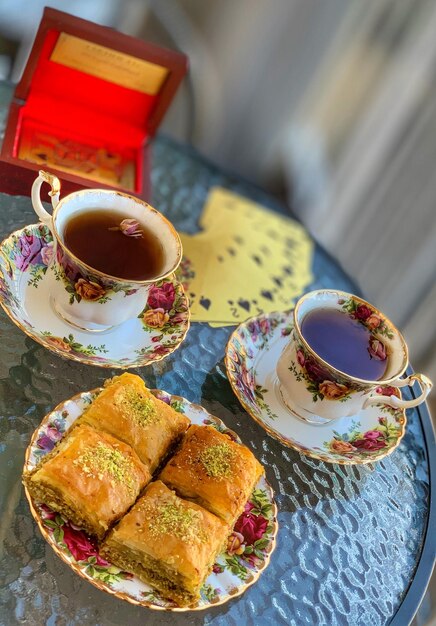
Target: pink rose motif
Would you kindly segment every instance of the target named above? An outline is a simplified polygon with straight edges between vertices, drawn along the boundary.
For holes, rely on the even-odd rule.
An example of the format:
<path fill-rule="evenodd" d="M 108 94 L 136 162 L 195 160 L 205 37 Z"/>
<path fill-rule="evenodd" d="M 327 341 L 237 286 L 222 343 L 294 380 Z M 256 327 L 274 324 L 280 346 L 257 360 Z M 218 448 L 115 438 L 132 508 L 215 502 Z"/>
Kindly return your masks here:
<path fill-rule="evenodd" d="M 19 240 L 18 244 L 19 254 L 16 256 L 15 261 L 16 266 L 19 270 L 24 271 L 31 265 L 41 264 L 41 252 L 42 244 L 41 239 L 33 235 L 23 235 Z"/>
<path fill-rule="evenodd" d="M 355 318 L 361 321 L 366 321 L 372 314 L 372 313 L 371 309 L 367 306 L 363 304 L 359 304 L 356 309 L 354 313 Z"/>
<path fill-rule="evenodd" d="M 377 394 L 385 396 L 389 396 L 393 395 L 398 397 L 400 396 L 400 392 L 399 391 L 396 387 L 390 386 L 378 386 L 375 390 Z"/>
<path fill-rule="evenodd" d="M 382 342 L 374 337 L 372 337 L 369 341 L 368 351 L 371 357 L 377 360 L 384 361 L 387 357 L 386 348 Z"/>
<path fill-rule="evenodd" d="M 162 356 L 168 354 L 170 350 L 167 346 L 161 345 L 157 345 L 157 346 L 153 348 L 152 354 L 156 356 Z"/>
<path fill-rule="evenodd" d="M 212 569 L 213 573 L 218 574 L 223 572 L 224 570 L 224 568 L 220 565 L 215 563 Z"/>
<path fill-rule="evenodd" d="M 244 543 L 247 545 L 252 545 L 259 539 L 263 537 L 268 525 L 268 520 L 260 515 L 256 515 L 251 512 L 254 507 L 254 505 L 249 502 L 245 506 L 245 511 L 238 519 L 234 527 L 234 531 L 241 534 L 244 538 Z"/>
<path fill-rule="evenodd" d="M 48 266 L 52 261 L 54 257 L 54 254 L 53 241 L 46 246 L 41 249 L 41 258 L 44 265 Z"/>
<path fill-rule="evenodd" d="M 67 523 L 63 527 L 64 536 L 63 539 L 71 553 L 77 562 L 83 561 L 87 561 L 89 557 L 96 557 L 96 564 L 104 566 L 110 564 L 99 555 L 96 547 L 83 531 L 74 529 Z"/>
<path fill-rule="evenodd" d="M 306 360 L 304 365 L 306 372 L 311 380 L 318 383 L 331 379 L 331 375 L 320 365 L 318 364 L 316 360 L 309 356 Z"/>
<path fill-rule="evenodd" d="M 49 426 L 44 434 L 39 437 L 36 442 L 37 447 L 47 452 L 51 451 L 54 447 L 57 441 L 61 439 L 64 434 L 55 427 L 57 426 Z"/>
<path fill-rule="evenodd" d="M 264 318 L 259 320 L 259 330 L 261 335 L 264 335 L 269 333 L 270 329 L 270 323 L 268 319 L 266 318 Z"/>
<path fill-rule="evenodd" d="M 258 338 L 259 334 L 259 326 L 257 322 L 249 322 L 247 325 L 247 329 L 253 341 L 256 342 Z"/>
<path fill-rule="evenodd" d="M 54 447 L 55 446 L 55 442 L 46 435 L 41 435 L 43 436 L 39 437 L 36 443 L 38 448 L 47 452 L 51 451 Z"/>
<path fill-rule="evenodd" d="M 381 426 L 385 426 L 387 425 L 387 421 L 386 417 L 380 416 L 378 417 L 378 421 Z"/>
<path fill-rule="evenodd" d="M 371 440 L 377 439 L 382 436 L 380 432 L 375 430 L 371 431 L 367 431 L 364 435 L 364 438 L 369 439 L 373 439 Z"/>
<path fill-rule="evenodd" d="M 46 505 L 44 504 L 40 504 L 40 507 L 43 512 L 43 516 L 42 516 L 44 520 L 54 520 L 58 514 L 55 512 Z"/>
<path fill-rule="evenodd" d="M 140 227 L 139 222 L 133 218 L 127 218 L 122 220 L 119 226 L 119 230 L 125 235 L 135 238 L 143 238 L 143 232 Z M 108 230 L 115 230 L 118 228 L 111 228 Z"/>
<path fill-rule="evenodd" d="M 148 306 L 154 309 L 164 309 L 166 312 L 172 308 L 175 298 L 175 289 L 173 283 L 167 282 L 169 283 L 165 283 L 160 287 L 152 286 L 149 293 L 147 302 Z"/>
<path fill-rule="evenodd" d="M 305 357 L 304 352 L 300 349 L 298 349 L 296 353 L 298 362 L 301 367 L 304 367 L 305 363 Z"/>
<path fill-rule="evenodd" d="M 174 327 L 175 326 L 184 323 L 186 320 L 186 313 L 184 312 L 180 313 L 177 313 L 169 319 L 171 319 L 171 322 Z"/>
<path fill-rule="evenodd" d="M 368 328 L 372 330 L 373 330 L 377 328 L 381 325 L 382 321 L 382 319 L 377 314 L 373 313 L 367 318 L 365 323 Z"/>
<path fill-rule="evenodd" d="M 363 439 L 359 439 L 352 442 L 354 447 L 360 449 L 371 451 L 376 451 L 386 447 L 386 442 L 383 436 L 383 434 L 378 431 L 368 431 L 363 435 Z"/>
<path fill-rule="evenodd" d="M 59 263 L 62 267 L 64 272 L 67 279 L 75 283 L 77 279 L 81 277 L 78 266 L 72 261 L 70 259 L 68 255 L 64 253 L 60 246 L 58 246 L 56 255 Z"/>

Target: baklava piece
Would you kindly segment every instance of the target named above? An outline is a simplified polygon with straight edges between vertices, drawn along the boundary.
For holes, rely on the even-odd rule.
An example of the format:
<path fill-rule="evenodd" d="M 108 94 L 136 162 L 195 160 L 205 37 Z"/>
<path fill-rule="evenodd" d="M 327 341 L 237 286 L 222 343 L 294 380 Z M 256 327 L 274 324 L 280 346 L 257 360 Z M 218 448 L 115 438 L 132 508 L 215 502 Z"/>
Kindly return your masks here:
<path fill-rule="evenodd" d="M 149 484 L 144 493 L 132 509 L 107 536 L 100 549 L 100 554 L 115 565 L 135 575 L 144 582 L 156 588 L 164 597 L 172 600 L 180 606 L 189 606 L 194 604 L 200 599 L 200 588 L 210 571 L 217 556 L 225 544 L 229 531 L 228 525 L 198 505 L 181 499 L 161 482 L 157 481 Z"/>
<path fill-rule="evenodd" d="M 32 498 L 47 505 L 90 534 L 102 539 L 107 530 L 132 506 L 142 489 L 151 479 L 151 473 L 142 463 L 132 448 L 108 434 L 99 432 L 85 424 L 74 429 L 62 439 L 53 451 L 43 458 L 36 468 L 24 476 L 24 482 Z"/>
<path fill-rule="evenodd" d="M 128 373 L 124 373 L 108 382 L 104 389 L 77 421 L 76 424 L 88 424 L 99 430 L 103 430 L 130 445 L 136 452 L 143 463 L 147 465 L 152 473 L 162 462 L 188 427 L 190 420 L 185 416 L 177 412 L 164 402 L 154 397 L 139 376 Z"/>
<path fill-rule="evenodd" d="M 233 526 L 238 516 L 244 511 L 244 506 L 263 472 L 263 468 L 248 448 L 235 442 L 226 435 L 209 426 L 191 425 L 186 434 L 179 449 L 163 469 L 159 477 L 165 484 L 176 491 L 178 495 L 197 503 Z"/>

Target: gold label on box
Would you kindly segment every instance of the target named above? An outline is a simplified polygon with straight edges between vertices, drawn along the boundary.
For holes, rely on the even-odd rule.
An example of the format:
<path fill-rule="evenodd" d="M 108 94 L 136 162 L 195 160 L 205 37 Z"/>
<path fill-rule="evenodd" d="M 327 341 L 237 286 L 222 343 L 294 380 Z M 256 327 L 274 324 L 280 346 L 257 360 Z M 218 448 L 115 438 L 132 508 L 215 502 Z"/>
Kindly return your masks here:
<path fill-rule="evenodd" d="M 158 93 L 168 73 L 168 68 L 164 67 L 101 45 L 61 32 L 51 56 L 50 60 L 124 87 L 132 89 L 152 96 Z"/>

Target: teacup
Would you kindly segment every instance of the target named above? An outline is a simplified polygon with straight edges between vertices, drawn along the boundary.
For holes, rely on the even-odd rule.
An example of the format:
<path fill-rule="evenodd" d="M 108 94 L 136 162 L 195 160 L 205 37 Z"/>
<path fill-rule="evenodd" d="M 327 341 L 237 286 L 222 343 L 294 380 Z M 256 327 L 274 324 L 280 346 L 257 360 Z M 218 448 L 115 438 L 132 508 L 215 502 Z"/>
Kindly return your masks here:
<path fill-rule="evenodd" d="M 313 424 L 325 424 L 342 417 L 351 416 L 370 405 L 385 404 L 397 409 L 415 407 L 424 401 L 433 385 L 424 374 L 414 374 L 401 379 L 408 365 L 408 350 L 403 336 L 387 318 L 371 304 L 354 295 L 335 290 L 317 290 L 304 295 L 297 303 L 293 311 L 294 323 L 288 342 L 277 363 L 277 373 L 281 397 L 287 408 L 298 417 Z M 336 368 L 318 355 L 303 336 L 301 328 L 305 316 L 317 309 L 335 309 L 355 320 L 355 324 L 361 324 L 367 329 L 369 336 L 368 350 L 375 359 L 386 359 L 386 367 L 382 377 L 376 380 L 366 380 L 349 374 Z M 420 386 L 421 394 L 414 399 L 409 401 L 402 400 L 398 388 L 416 383 Z"/>
<path fill-rule="evenodd" d="M 33 184 L 31 194 L 33 207 L 40 219 L 50 230 L 53 236 L 53 246 L 47 275 L 50 282 L 51 304 L 57 314 L 70 324 L 83 330 L 94 331 L 103 331 L 139 315 L 144 307 L 150 288 L 158 282 L 169 276 L 177 269 L 182 257 L 182 246 L 179 236 L 170 222 L 152 207 L 140 199 L 118 191 L 98 189 L 86 189 L 72 193 L 60 200 L 60 181 L 54 175 L 41 171 Z M 65 228 L 70 219 L 90 211 L 95 211 L 100 209 L 132 218 L 153 233 L 160 241 L 163 251 L 163 266 L 159 274 L 147 280 L 137 280 L 123 279 L 103 273 L 86 264 L 65 245 L 64 236 Z M 40 197 L 40 187 L 45 182 L 51 186 L 50 194 L 52 202 L 53 214 L 48 213 L 42 205 Z"/>

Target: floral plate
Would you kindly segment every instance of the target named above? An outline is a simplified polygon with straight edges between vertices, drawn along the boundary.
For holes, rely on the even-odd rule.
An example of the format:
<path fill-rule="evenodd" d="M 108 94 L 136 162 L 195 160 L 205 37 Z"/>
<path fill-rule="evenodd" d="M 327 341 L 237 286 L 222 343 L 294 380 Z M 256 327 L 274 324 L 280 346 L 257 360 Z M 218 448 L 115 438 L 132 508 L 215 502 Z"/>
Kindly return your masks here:
<path fill-rule="evenodd" d="M 203 585 L 200 600 L 195 607 L 182 608 L 161 597 L 159 593 L 132 575 L 119 569 L 99 556 L 97 546 L 84 532 L 44 505 L 33 500 L 25 488 L 32 514 L 38 525 L 43 536 L 58 556 L 78 574 L 100 589 L 132 603 L 160 610 L 184 611 L 189 610 L 200 610 L 224 603 L 241 594 L 258 579 L 261 573 L 267 566 L 274 547 L 278 528 L 276 506 L 274 502 L 272 489 L 263 476 L 258 482 L 228 541 L 227 549 L 218 556 L 212 572 Z M 66 430 L 86 409 L 101 389 L 81 393 L 63 402 L 47 415 L 34 433 L 26 452 L 24 470 L 31 470 L 44 455 L 48 453 L 61 438 Z M 227 428 L 220 419 L 209 414 L 204 408 L 178 396 L 173 396 L 163 391 L 153 390 L 155 396 L 189 417 L 192 423 L 210 425 L 240 442 L 236 434 Z"/>
<path fill-rule="evenodd" d="M 314 426 L 299 419 L 289 412 L 281 397 L 275 366 L 286 344 L 293 325 L 292 311 L 259 315 L 240 325 L 232 334 L 227 345 L 225 360 L 228 378 L 237 397 L 249 414 L 274 438 L 306 455 L 331 463 L 348 464 L 364 464 L 379 460 L 391 453 L 399 444 L 404 434 L 407 420 L 404 410 L 394 409 L 383 404 L 371 406 L 350 417 L 344 417 L 326 424 Z M 382 395 L 400 394 L 399 390 L 389 387 L 378 387 L 376 391 Z"/>
<path fill-rule="evenodd" d="M 46 277 L 53 254 L 53 238 L 48 228 L 41 224 L 27 226 L 13 233 L 0 244 L 0 303 L 11 320 L 30 337 L 58 355 L 86 364 L 114 368 L 142 367 L 160 360 L 174 351 L 184 339 L 189 328 L 190 315 L 188 301 L 182 286 L 175 278 L 163 280 L 152 287 L 143 311 L 139 316 L 111 329 L 95 334 L 73 328 L 53 311 L 49 303 L 49 282 Z"/>

